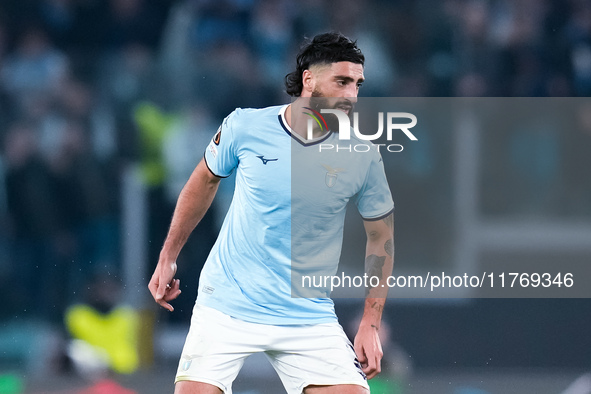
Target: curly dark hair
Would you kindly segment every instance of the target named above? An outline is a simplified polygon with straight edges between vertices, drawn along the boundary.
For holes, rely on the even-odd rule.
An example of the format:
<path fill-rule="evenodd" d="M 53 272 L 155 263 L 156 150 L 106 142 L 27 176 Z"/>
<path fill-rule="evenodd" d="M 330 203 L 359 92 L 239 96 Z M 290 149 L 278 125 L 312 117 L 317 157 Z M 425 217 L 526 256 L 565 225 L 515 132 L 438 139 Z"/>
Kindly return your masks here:
<path fill-rule="evenodd" d="M 285 79 L 286 93 L 293 97 L 299 97 L 303 88 L 303 72 L 316 64 L 328 64 L 345 61 L 363 65 L 365 58 L 361 51 L 357 46 L 356 43 L 340 33 L 333 32 L 316 35 L 312 40 L 308 40 L 301 48 L 296 60 L 296 70 L 286 75 Z"/>

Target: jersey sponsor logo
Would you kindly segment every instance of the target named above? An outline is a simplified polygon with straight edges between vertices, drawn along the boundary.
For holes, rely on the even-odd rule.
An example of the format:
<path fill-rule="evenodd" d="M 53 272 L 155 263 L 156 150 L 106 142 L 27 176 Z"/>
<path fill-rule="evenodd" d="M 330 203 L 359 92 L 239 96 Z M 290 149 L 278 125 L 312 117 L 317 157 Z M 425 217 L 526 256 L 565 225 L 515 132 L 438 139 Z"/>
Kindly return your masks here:
<path fill-rule="evenodd" d="M 212 288 L 214 287 L 204 285 L 202 288 L 202 291 L 207 294 L 212 294 L 214 292 L 215 288 Z"/>
<path fill-rule="evenodd" d="M 258 155 L 260 156 L 255 156 L 260 159 L 264 165 L 271 161 L 276 161 L 279 159 L 277 158 L 270 159 L 264 158 L 264 155 Z"/>
<path fill-rule="evenodd" d="M 330 188 L 332 188 L 336 183 L 338 178 L 338 174 L 345 171 L 345 169 L 341 168 L 333 168 L 330 166 L 322 163 L 323 167 L 327 170 L 327 172 L 325 176 L 325 184 Z"/>
<path fill-rule="evenodd" d="M 221 131 L 222 127 L 220 126 L 218 129 L 218 130 L 213 139 L 213 141 L 215 145 L 219 145 L 221 138 Z"/>

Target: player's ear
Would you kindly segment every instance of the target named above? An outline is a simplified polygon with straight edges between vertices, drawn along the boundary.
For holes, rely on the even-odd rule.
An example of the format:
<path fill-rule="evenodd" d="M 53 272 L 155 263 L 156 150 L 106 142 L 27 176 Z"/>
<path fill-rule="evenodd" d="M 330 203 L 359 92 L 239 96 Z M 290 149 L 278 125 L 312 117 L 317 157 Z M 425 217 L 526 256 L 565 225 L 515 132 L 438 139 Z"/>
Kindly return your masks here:
<path fill-rule="evenodd" d="M 303 71 L 302 77 L 303 91 L 308 92 L 310 93 L 314 91 L 314 87 L 315 81 L 314 74 L 309 69 Z"/>

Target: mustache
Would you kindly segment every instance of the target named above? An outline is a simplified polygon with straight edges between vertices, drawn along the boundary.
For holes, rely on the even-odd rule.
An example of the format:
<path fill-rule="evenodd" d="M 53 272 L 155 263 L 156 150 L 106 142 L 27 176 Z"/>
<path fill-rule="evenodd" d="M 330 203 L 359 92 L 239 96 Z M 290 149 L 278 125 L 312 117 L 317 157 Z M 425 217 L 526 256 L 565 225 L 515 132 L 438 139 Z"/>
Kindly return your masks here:
<path fill-rule="evenodd" d="M 342 99 L 336 102 L 331 105 L 328 104 L 328 100 L 319 97 L 314 99 L 314 98 L 310 101 L 310 105 L 316 109 L 339 109 L 351 111 L 354 107 L 353 103 L 347 99 Z"/>
<path fill-rule="evenodd" d="M 351 101 L 344 99 L 346 100 L 338 101 L 338 102 L 334 104 L 334 108 L 337 109 L 349 110 L 349 111 L 353 109 L 353 105 L 351 102 Z"/>

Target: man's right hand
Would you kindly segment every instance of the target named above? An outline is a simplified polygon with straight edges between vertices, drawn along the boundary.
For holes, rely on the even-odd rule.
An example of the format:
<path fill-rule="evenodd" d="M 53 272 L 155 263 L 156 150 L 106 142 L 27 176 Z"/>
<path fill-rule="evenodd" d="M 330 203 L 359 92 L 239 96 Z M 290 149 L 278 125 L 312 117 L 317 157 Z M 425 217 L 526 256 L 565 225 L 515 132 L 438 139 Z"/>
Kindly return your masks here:
<path fill-rule="evenodd" d="M 179 196 L 167 236 L 160 254 L 158 264 L 148 286 L 155 301 L 160 305 L 170 311 L 175 310 L 168 302 L 175 299 L 181 294 L 179 279 L 174 279 L 177 269 L 176 259 L 192 231 L 203 217 L 211 204 L 216 192 L 221 178 L 213 174 L 208 168 L 203 158 L 195 169 Z"/>
<path fill-rule="evenodd" d="M 148 286 L 151 293 L 154 299 L 158 304 L 172 312 L 175 309 L 168 302 L 175 299 L 181 294 L 180 285 L 180 279 L 173 279 L 177 269 L 177 262 L 167 263 L 160 261 L 157 266 L 151 279 Z"/>

